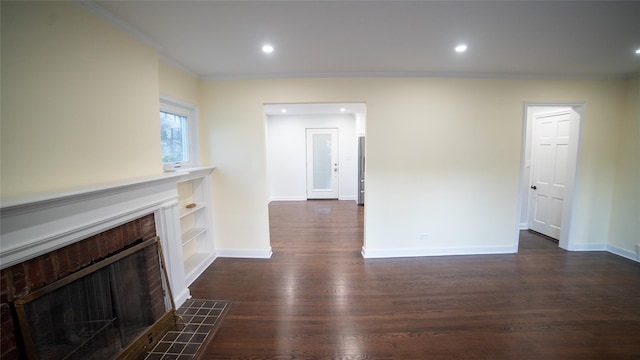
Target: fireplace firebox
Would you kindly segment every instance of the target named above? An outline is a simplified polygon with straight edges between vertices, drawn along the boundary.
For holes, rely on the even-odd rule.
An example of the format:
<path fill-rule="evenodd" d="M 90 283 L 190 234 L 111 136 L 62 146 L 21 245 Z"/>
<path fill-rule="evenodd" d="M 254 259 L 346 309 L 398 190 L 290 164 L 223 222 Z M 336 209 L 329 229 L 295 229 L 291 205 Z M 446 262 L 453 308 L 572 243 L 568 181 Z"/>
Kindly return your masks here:
<path fill-rule="evenodd" d="M 135 358 L 154 345 L 167 330 L 175 326 L 175 309 L 163 264 L 159 239 L 156 237 L 145 241 L 141 240 L 110 256 L 32 293 L 18 299 L 14 303 L 26 353 L 30 359 L 96 359 Z"/>

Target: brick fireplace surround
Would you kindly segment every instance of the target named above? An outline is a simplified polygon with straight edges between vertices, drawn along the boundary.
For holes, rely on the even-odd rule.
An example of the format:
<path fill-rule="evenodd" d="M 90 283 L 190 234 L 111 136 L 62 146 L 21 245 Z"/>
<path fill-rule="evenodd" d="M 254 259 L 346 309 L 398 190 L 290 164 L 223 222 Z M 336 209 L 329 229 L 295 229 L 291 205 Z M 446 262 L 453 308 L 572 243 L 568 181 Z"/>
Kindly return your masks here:
<path fill-rule="evenodd" d="M 17 318 L 13 315 L 11 306 L 14 300 L 31 293 L 53 282 L 79 270 L 124 248 L 140 239 L 146 240 L 156 237 L 154 214 L 150 214 L 73 244 L 7 268 L 0 271 L 1 287 L 1 352 L 0 357 L 4 360 L 16 360 L 25 357 L 18 349 L 17 338 L 19 331 L 17 327 Z M 165 309 L 159 309 L 162 313 Z"/>
<path fill-rule="evenodd" d="M 25 358 L 20 349 L 20 334 L 13 304 L 16 299 L 33 292 L 97 261 L 137 241 L 159 237 L 175 305 L 179 308 L 190 296 L 186 283 L 183 265 L 179 216 L 177 183 L 187 172 L 175 172 L 152 177 L 76 190 L 69 192 L 13 201 L 3 200 L 0 209 L 0 301 L 0 358 L 8 360 Z"/>

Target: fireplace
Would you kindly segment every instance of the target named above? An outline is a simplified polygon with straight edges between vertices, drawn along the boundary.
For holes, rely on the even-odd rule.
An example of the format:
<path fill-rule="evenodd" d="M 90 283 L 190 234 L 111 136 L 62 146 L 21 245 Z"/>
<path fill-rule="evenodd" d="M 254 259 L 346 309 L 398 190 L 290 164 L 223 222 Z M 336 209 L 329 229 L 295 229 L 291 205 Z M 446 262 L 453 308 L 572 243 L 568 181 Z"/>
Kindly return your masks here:
<path fill-rule="evenodd" d="M 26 296 L 19 298 L 14 303 L 18 317 L 26 354 L 31 359 L 111 359 L 121 355 L 134 359 L 153 345 L 169 327 L 175 326 L 174 308 L 166 311 L 165 293 L 168 287 L 161 271 L 158 238 L 145 241 L 138 241 L 131 246 Z"/>
<path fill-rule="evenodd" d="M 36 353 L 45 347 L 47 353 L 55 352 L 54 358 L 94 358 L 103 352 L 108 353 L 111 346 L 100 345 L 106 335 L 116 339 L 114 347 L 120 351 L 133 340 L 133 350 L 151 346 L 150 342 L 161 339 L 162 326 L 170 327 L 173 320 L 172 309 L 181 306 L 190 296 L 186 283 L 182 254 L 177 183 L 185 173 L 172 173 L 26 199 L 3 200 L 0 209 L 0 356 L 4 360 L 26 359 L 28 352 Z M 120 271 L 137 269 L 142 264 L 148 270 L 139 276 L 122 275 Z M 127 252 L 149 241 L 154 245 L 145 245 L 142 255 L 133 255 Z M 82 355 L 83 347 L 91 347 L 91 356 Z M 147 327 L 151 320 L 161 325 L 159 329 Z M 65 307 L 69 303 L 80 314 L 73 314 Z M 131 259 L 117 258 L 123 254 L 132 255 Z M 160 271 L 161 259 L 166 271 Z M 160 248 L 164 250 L 160 258 L 157 253 Z M 129 350 L 122 350 L 129 359 Z M 59 328 L 61 321 L 67 327 Z"/>

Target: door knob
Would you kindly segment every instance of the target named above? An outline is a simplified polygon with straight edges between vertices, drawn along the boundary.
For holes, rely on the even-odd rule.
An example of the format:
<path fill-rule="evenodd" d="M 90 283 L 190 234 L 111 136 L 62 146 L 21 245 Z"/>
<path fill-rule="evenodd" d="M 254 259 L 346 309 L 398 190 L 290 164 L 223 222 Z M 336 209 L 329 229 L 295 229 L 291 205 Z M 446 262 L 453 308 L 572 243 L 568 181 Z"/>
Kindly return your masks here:
<path fill-rule="evenodd" d="M 535 185 L 531 185 L 530 188 L 534 190 L 538 189 L 537 188 Z"/>

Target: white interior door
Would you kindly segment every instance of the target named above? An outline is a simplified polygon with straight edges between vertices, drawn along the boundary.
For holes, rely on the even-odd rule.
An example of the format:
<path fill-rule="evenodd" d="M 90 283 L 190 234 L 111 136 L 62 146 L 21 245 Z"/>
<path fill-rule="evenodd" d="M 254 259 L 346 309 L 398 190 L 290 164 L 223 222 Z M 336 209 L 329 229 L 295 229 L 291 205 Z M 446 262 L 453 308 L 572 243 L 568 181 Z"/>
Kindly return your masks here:
<path fill-rule="evenodd" d="M 560 239 L 565 201 L 568 194 L 567 186 L 572 187 L 573 177 L 571 168 L 575 170 L 576 153 L 575 146 L 570 143 L 576 141 L 575 130 L 578 125 L 579 115 L 569 107 L 565 110 L 535 115 L 533 127 L 532 165 L 530 192 L 529 228 L 556 239 Z"/>
<path fill-rule="evenodd" d="M 339 194 L 338 189 L 338 177 L 339 173 L 338 162 L 338 129 L 306 129 L 307 167 L 307 199 L 337 199 Z"/>

